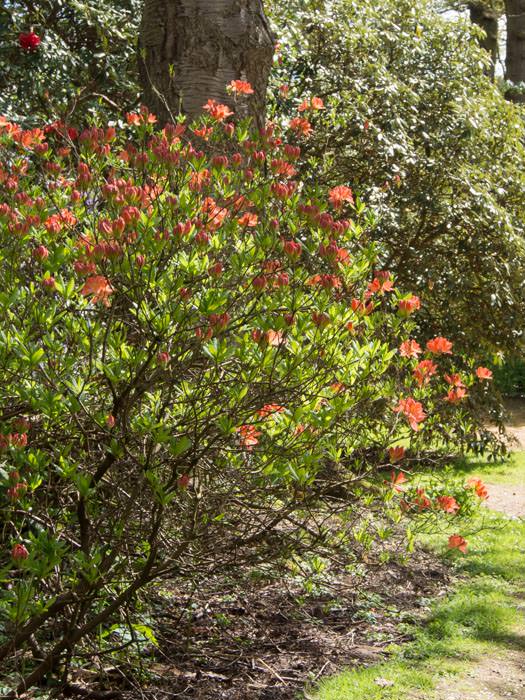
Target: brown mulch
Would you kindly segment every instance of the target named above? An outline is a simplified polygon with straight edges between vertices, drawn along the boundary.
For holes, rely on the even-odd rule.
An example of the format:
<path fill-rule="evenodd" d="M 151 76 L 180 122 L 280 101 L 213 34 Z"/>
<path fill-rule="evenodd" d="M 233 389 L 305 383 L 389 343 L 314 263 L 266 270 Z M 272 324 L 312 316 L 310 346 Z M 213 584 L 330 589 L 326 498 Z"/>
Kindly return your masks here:
<path fill-rule="evenodd" d="M 148 658 L 144 658 L 144 668 L 150 675 L 149 683 L 142 682 L 140 693 L 127 696 L 161 700 L 178 697 L 199 700 L 294 700 L 307 686 L 346 667 L 375 663 L 388 656 L 388 646 L 408 641 L 410 637 L 400 623 L 414 621 L 428 613 L 428 600 L 445 592 L 450 579 L 446 566 L 429 554 L 419 550 L 406 565 L 391 562 L 387 564 L 361 563 L 349 574 L 343 569 L 331 572 L 322 589 L 307 595 L 297 581 L 285 578 L 272 583 L 236 582 L 217 590 L 217 582 L 207 590 L 202 589 L 193 597 L 187 613 L 181 614 L 181 609 L 188 609 L 188 600 L 174 591 L 165 591 L 156 601 L 155 626 L 160 647 Z"/>

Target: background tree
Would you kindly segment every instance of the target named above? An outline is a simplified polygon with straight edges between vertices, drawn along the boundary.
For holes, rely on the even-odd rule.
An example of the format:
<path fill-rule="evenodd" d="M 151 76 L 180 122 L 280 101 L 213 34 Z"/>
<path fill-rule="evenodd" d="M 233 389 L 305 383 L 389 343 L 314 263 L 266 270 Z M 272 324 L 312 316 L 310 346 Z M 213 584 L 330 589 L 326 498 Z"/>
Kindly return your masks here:
<path fill-rule="evenodd" d="M 140 55 L 139 64 L 144 101 L 162 122 L 168 120 L 181 111 L 191 118 L 200 113 L 208 98 L 233 106 L 233 98 L 226 92 L 226 86 L 233 80 L 247 80 L 253 87 L 254 93 L 246 103 L 246 112 L 261 124 L 264 119 L 267 81 L 272 61 L 274 38 L 265 17 L 261 0 L 233 0 L 217 2 L 213 0 L 146 0 L 140 30 Z"/>
<path fill-rule="evenodd" d="M 507 0 L 505 5 L 507 24 L 506 78 L 511 84 L 507 91 L 507 97 L 514 102 L 525 103 L 525 0 Z"/>
<path fill-rule="evenodd" d="M 523 168 L 523 124 L 519 114 L 484 73 L 486 56 L 468 18 L 453 19 L 436 13 L 434 3 L 386 0 L 379 7 L 369 0 L 337 0 L 331 2 L 283 0 L 275 4 L 272 15 L 283 45 L 273 93 L 278 95 L 274 114 L 292 113 L 306 92 L 324 98 L 326 107 L 315 116 L 313 133 L 306 145 L 310 156 L 317 159 L 316 180 L 331 182 L 342 179 L 353 185 L 379 214 L 373 234 L 382 247 L 381 262 L 426 300 L 425 314 L 419 317 L 429 333 L 452 334 L 460 343 L 484 348 L 487 353 L 514 352 L 520 343 L 525 310 L 523 232 L 524 193 Z M 279 83 L 290 83 L 288 98 L 279 93 Z"/>
<path fill-rule="evenodd" d="M 489 53 L 490 59 L 490 63 L 488 69 L 489 76 L 494 80 L 495 74 L 495 68 L 499 52 L 499 24 L 500 12 L 485 3 L 476 2 L 472 2 L 468 4 L 471 21 L 483 30 L 484 35 L 480 40 L 480 45 Z"/>

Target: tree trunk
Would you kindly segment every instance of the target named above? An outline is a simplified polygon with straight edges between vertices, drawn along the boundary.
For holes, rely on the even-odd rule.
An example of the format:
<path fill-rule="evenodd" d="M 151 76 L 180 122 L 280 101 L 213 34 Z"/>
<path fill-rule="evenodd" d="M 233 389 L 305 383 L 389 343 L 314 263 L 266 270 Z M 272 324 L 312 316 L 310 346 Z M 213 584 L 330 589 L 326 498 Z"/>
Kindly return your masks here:
<path fill-rule="evenodd" d="M 515 86 L 508 89 L 506 95 L 509 100 L 520 103 L 525 103 L 525 90 L 523 85 L 519 88 L 519 84 L 525 84 L 525 0 L 506 0 L 507 32 L 506 80 Z"/>
<path fill-rule="evenodd" d="M 487 74 L 494 80 L 495 76 L 495 69 L 498 53 L 499 18 L 497 14 L 490 9 L 474 3 L 469 4 L 471 22 L 481 28 L 485 33 L 485 37 L 480 40 L 480 45 L 489 53 L 491 60 L 490 67 Z"/>
<path fill-rule="evenodd" d="M 158 117 L 161 122 L 170 121 L 180 112 L 192 118 L 201 113 L 203 105 L 211 98 L 236 110 L 238 116 L 252 116 L 260 127 L 264 123 L 267 81 L 272 62 L 274 39 L 263 11 L 262 0 L 145 0 L 139 40 L 139 66 L 144 102 Z M 233 80 L 244 80 L 250 82 L 255 93 L 236 102 L 227 92 L 225 87 Z"/>

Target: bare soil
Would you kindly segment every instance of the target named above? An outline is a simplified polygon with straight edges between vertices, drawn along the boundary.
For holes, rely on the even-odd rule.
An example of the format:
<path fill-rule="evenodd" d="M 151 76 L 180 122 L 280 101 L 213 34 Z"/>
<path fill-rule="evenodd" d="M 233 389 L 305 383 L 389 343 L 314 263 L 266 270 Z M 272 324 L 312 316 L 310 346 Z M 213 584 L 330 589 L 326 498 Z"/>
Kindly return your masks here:
<path fill-rule="evenodd" d="M 243 585 L 222 592 L 201 592 L 194 602 L 193 614 L 186 628 L 176 621 L 180 616 L 179 602 L 169 597 L 161 602 L 164 612 L 160 653 L 148 669 L 158 675 L 151 692 L 143 691 L 143 697 L 162 700 L 176 696 L 201 700 L 295 700 L 307 684 L 348 667 L 379 662 L 386 658 L 388 645 L 409 640 L 397 630 L 400 620 L 423 618 L 427 614 L 429 598 L 445 594 L 449 580 L 448 568 L 426 553 L 419 551 L 407 566 L 393 563 L 382 565 L 372 562 L 359 564 L 359 574 L 333 571 L 325 592 L 306 596 L 299 586 L 281 581 L 262 586 Z"/>
<path fill-rule="evenodd" d="M 104 691 L 120 686 L 118 696 L 122 698 L 150 700 L 181 698 L 192 700 L 297 700 L 308 683 L 314 684 L 323 676 L 332 675 L 345 668 L 376 663 L 387 658 L 388 645 L 410 640 L 399 632 L 399 621 L 425 619 L 430 599 L 445 594 L 450 581 L 449 569 L 438 558 L 418 550 L 408 564 L 370 562 L 364 557 L 350 573 L 343 567 L 335 567 L 318 591 L 307 594 L 298 582 L 292 582 L 288 577 L 272 582 L 250 581 L 223 583 L 213 581 L 190 596 L 179 591 L 163 591 L 156 602 L 154 617 L 160 647 L 143 660 L 150 687 L 143 682 L 126 686 L 125 678 L 109 677 L 94 684 L 98 688 L 84 697 L 104 698 Z M 525 700 L 525 652 L 512 649 L 502 654 L 483 658 L 464 676 L 443 680 L 436 691 L 438 700 Z M 513 517 L 525 517 L 525 486 L 514 487 L 498 484 L 488 484 L 490 496 L 487 506 Z M 525 449 L 525 400 L 508 402 L 509 417 L 508 432 L 514 440 L 514 449 Z"/>

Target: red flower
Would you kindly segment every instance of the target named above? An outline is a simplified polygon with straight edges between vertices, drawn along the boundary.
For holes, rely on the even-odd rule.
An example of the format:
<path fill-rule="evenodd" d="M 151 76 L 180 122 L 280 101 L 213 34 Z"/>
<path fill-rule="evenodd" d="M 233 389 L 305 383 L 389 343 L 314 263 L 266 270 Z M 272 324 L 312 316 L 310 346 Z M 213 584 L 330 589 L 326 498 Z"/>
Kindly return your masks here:
<path fill-rule="evenodd" d="M 325 313 L 321 312 L 312 312 L 312 320 L 315 325 L 319 328 L 324 328 L 330 324 L 330 320 L 329 316 Z"/>
<path fill-rule="evenodd" d="M 40 245 L 33 250 L 32 254 L 35 259 L 42 261 L 46 260 L 49 256 L 49 252 L 47 248 L 43 245 Z"/>
<path fill-rule="evenodd" d="M 478 496 L 481 500 L 486 500 L 489 496 L 487 488 L 483 481 L 476 477 L 472 477 L 474 478 L 469 479 L 467 483 L 467 487 L 473 488 Z"/>
<path fill-rule="evenodd" d="M 240 95 L 250 95 L 255 93 L 252 86 L 249 82 L 240 80 L 232 80 L 227 87 L 228 91 Z"/>
<path fill-rule="evenodd" d="M 160 365 L 167 365 L 170 361 L 170 357 L 169 353 L 165 351 L 162 351 L 157 354 L 157 363 Z"/>
<path fill-rule="evenodd" d="M 217 121 L 222 122 L 228 117 L 233 115 L 233 113 L 228 106 L 223 104 L 219 104 L 216 100 L 209 99 L 207 103 L 203 105 L 203 109 L 208 112 L 211 117 Z"/>
<path fill-rule="evenodd" d="M 50 292 L 55 290 L 56 286 L 56 281 L 54 277 L 50 276 L 42 279 L 41 283 L 45 290 Z"/>
<path fill-rule="evenodd" d="M 400 461 L 404 458 L 405 454 L 405 448 L 402 446 L 396 446 L 389 448 L 389 458 L 391 463 L 395 463 Z"/>
<path fill-rule="evenodd" d="M 7 491 L 7 495 L 10 500 L 14 502 L 21 498 L 25 494 L 27 490 L 27 484 L 24 482 L 19 482 L 14 484 L 14 486 L 10 487 Z"/>
<path fill-rule="evenodd" d="M 434 354 L 451 354 L 453 345 L 450 341 L 443 337 L 437 337 L 428 341 L 426 345 L 427 350 Z"/>
<path fill-rule="evenodd" d="M 487 368 L 479 366 L 476 370 L 476 376 L 481 380 L 492 380 L 493 376 L 493 375 L 492 371 Z"/>
<path fill-rule="evenodd" d="M 302 251 L 302 247 L 301 243 L 291 240 L 284 240 L 283 243 L 283 249 L 285 253 L 288 257 L 292 259 L 296 259 L 300 257 Z"/>
<path fill-rule="evenodd" d="M 413 294 L 410 298 L 399 300 L 398 306 L 400 314 L 405 317 L 411 314 L 415 311 L 421 308 L 420 298 Z"/>
<path fill-rule="evenodd" d="M 448 545 L 449 549 L 458 549 L 461 553 L 466 553 L 468 545 L 467 541 L 461 536 L 457 534 L 449 536 Z"/>
<path fill-rule="evenodd" d="M 410 339 L 403 342 L 400 347 L 400 356 L 408 358 L 413 358 L 417 359 L 418 355 L 422 354 L 422 349 L 420 345 L 414 340 Z"/>
<path fill-rule="evenodd" d="M 29 555 L 29 552 L 23 544 L 18 543 L 13 546 L 11 552 L 11 556 L 14 561 L 19 561 L 27 559 Z"/>
<path fill-rule="evenodd" d="M 438 505 L 444 512 L 452 514 L 456 513 L 460 508 L 460 506 L 457 502 L 454 497 L 450 496 L 439 496 L 436 500 Z"/>
<path fill-rule="evenodd" d="M 329 195 L 329 200 L 333 207 L 337 209 L 341 207 L 344 202 L 353 203 L 354 201 L 352 190 L 349 187 L 342 185 L 334 187 L 330 190 Z"/>
<path fill-rule="evenodd" d="M 419 386 L 422 386 L 428 384 L 431 376 L 435 374 L 437 370 L 437 365 L 430 360 L 424 360 L 419 362 L 414 371 L 414 376 Z"/>
<path fill-rule="evenodd" d="M 393 409 L 397 413 L 403 413 L 412 429 L 416 431 L 420 429 L 419 423 L 423 422 L 427 416 L 423 409 L 422 403 L 415 401 L 413 398 L 409 397 L 405 399 L 400 399 L 399 404 Z"/>
<path fill-rule="evenodd" d="M 25 33 L 19 33 L 19 46 L 26 51 L 33 51 L 40 45 L 41 41 L 40 37 L 32 31 Z"/>
<path fill-rule="evenodd" d="M 220 277 L 223 271 L 223 266 L 221 262 L 217 262 L 209 267 L 208 271 L 211 276 L 216 278 Z"/>
<path fill-rule="evenodd" d="M 187 474 L 183 474 L 178 478 L 177 483 L 178 487 L 184 490 L 185 489 L 187 488 L 190 482 L 190 476 Z"/>

